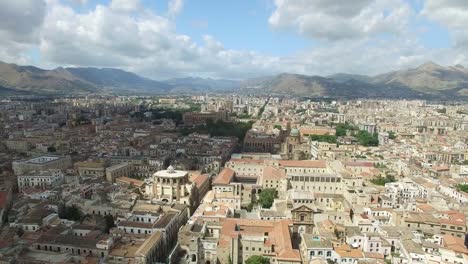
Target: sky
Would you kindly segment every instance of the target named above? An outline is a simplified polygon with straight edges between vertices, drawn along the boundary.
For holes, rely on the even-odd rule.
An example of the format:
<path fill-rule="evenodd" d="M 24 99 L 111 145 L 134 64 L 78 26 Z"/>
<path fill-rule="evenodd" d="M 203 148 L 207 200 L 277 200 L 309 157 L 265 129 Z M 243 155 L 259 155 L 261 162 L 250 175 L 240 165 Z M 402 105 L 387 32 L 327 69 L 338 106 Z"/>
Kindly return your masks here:
<path fill-rule="evenodd" d="M 0 61 L 51 69 L 58 67 L 113 67 L 134 72 L 143 76 L 159 80 L 171 78 L 192 76 L 233 79 L 243 79 L 286 72 L 310 75 L 328 75 L 336 73 L 345 73 L 373 75 L 389 71 L 410 68 L 431 61 L 445 66 L 460 64 L 468 66 L 468 0 L 230 0 L 5 0 L 0 0 Z"/>

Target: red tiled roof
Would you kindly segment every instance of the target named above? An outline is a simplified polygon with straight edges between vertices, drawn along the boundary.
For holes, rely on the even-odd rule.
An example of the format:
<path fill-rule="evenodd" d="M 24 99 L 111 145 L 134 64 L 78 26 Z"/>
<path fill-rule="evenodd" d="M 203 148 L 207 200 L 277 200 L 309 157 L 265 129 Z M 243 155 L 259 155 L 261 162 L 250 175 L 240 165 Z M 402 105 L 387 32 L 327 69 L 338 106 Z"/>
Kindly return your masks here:
<path fill-rule="evenodd" d="M 279 162 L 280 166 L 287 167 L 299 167 L 318 168 L 326 168 L 326 162 L 321 160 L 280 160 Z"/>
<path fill-rule="evenodd" d="M 237 163 L 250 163 L 263 164 L 265 161 L 262 159 L 232 159 L 228 162 Z"/>
<path fill-rule="evenodd" d="M 243 235 L 262 236 L 266 233 L 269 235 L 265 242 L 268 245 L 275 245 L 275 253 L 277 258 L 283 260 L 288 260 L 294 262 L 301 262 L 301 257 L 298 250 L 293 249 L 291 240 L 291 236 L 289 228 L 290 222 L 289 220 L 270 221 L 262 220 L 238 219 L 228 218 L 223 220 L 222 219 L 221 240 L 220 238 L 219 246 L 226 248 L 230 246 L 229 238 L 236 238 Z"/>
<path fill-rule="evenodd" d="M 286 178 L 286 174 L 285 174 L 284 170 L 283 170 L 269 166 L 266 166 L 263 171 L 263 178 L 266 179 L 282 179 Z"/>
<path fill-rule="evenodd" d="M 214 185 L 225 185 L 229 184 L 232 180 L 235 174 L 235 173 L 232 169 L 228 168 L 224 168 L 216 177 L 213 182 Z"/>
<path fill-rule="evenodd" d="M 334 249 L 336 253 L 340 255 L 343 258 L 362 258 L 363 256 L 363 252 L 359 249 L 353 249 L 348 245 L 344 244 Z"/>
<path fill-rule="evenodd" d="M 302 135 L 325 135 L 330 134 L 330 135 L 335 133 L 335 129 L 321 128 L 300 128 L 299 130 Z"/>
<path fill-rule="evenodd" d="M 132 184 L 137 187 L 139 187 L 143 186 L 144 182 L 136 179 L 134 179 L 127 177 L 120 177 L 116 179 L 116 182 L 118 182 L 126 184 Z"/>
<path fill-rule="evenodd" d="M 208 175 L 204 174 L 193 174 L 190 179 L 191 181 L 195 183 L 195 185 L 199 188 L 209 179 Z"/>
<path fill-rule="evenodd" d="M 443 238 L 443 246 L 448 249 L 465 254 L 468 254 L 468 249 L 465 248 L 463 239 L 454 236 L 448 235 L 444 235 Z"/>

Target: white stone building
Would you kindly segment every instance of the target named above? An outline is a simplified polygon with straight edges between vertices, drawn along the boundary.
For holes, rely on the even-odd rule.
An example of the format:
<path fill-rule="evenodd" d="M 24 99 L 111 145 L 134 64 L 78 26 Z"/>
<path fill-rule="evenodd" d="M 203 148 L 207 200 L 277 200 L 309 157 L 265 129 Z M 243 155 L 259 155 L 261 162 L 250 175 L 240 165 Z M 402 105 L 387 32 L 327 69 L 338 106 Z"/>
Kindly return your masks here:
<path fill-rule="evenodd" d="M 55 187 L 59 185 L 63 182 L 64 176 L 63 172 L 56 170 L 50 170 L 42 172 L 34 173 L 30 173 L 23 175 L 17 176 L 18 186 L 20 191 L 27 188 L 32 188 L 49 189 Z"/>

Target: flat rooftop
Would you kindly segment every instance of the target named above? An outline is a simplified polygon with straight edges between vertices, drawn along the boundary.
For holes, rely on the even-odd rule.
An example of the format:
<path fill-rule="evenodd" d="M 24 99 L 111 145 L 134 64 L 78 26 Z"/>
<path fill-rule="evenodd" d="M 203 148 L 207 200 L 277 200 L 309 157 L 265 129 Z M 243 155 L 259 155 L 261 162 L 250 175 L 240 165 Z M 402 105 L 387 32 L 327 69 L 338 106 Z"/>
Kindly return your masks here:
<path fill-rule="evenodd" d="M 60 157 L 54 156 L 42 156 L 34 158 L 25 161 L 25 162 L 35 164 L 42 164 L 46 163 L 60 159 Z"/>

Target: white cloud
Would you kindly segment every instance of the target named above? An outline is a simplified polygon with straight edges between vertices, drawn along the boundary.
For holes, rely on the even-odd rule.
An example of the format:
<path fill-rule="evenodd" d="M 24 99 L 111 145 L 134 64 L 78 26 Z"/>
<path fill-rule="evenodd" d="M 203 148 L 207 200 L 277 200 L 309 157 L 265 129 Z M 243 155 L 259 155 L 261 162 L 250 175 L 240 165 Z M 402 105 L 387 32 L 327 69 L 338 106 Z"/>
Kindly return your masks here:
<path fill-rule="evenodd" d="M 98 5 L 88 11 L 76 11 L 70 6 L 72 1 L 46 0 L 27 0 L 11 1 L 1 0 L 0 16 L 7 18 L 0 26 L 0 60 L 31 65 L 28 54 L 30 50 L 40 48 L 39 66 L 48 67 L 59 66 L 83 66 L 116 67 L 135 72 L 152 78 L 161 79 L 179 76 L 195 76 L 240 79 L 283 72 L 288 72 L 313 75 L 324 75 L 342 72 L 375 74 L 390 70 L 411 67 L 431 59 L 443 64 L 467 63 L 468 52 L 463 44 L 467 39 L 463 25 L 468 24 L 465 1 L 455 2 L 448 6 L 444 1 L 428 0 L 422 13 L 430 19 L 438 21 L 451 30 L 455 40 L 455 47 L 444 49 L 427 49 L 418 39 L 417 34 L 412 34 L 407 24 L 411 11 L 408 5 L 400 0 L 359 0 L 353 1 L 319 0 L 275 1 L 275 8 L 269 20 L 272 28 L 293 29 L 309 38 L 324 40 L 289 56 L 273 56 L 252 51 L 230 49 L 227 44 L 209 35 L 202 36 L 202 43 L 198 43 L 189 37 L 176 31 L 175 16 L 182 8 L 184 2 L 172 1 L 164 17 L 146 9 L 137 1 L 113 1 L 108 5 Z M 384 39 L 380 33 L 386 33 Z"/>
<path fill-rule="evenodd" d="M 28 56 L 25 55 L 25 52 L 34 47 L 39 41 L 40 33 L 46 12 L 46 3 L 42 0 L 18 0 L 14 1 L 6 0 L 0 0 L 0 15 L 1 19 L 0 26 L 0 60 L 25 64 L 29 62 Z"/>
<path fill-rule="evenodd" d="M 136 11 L 140 9 L 140 4 L 139 0 L 112 0 L 110 6 L 113 9 L 119 11 L 127 12 L 131 12 Z"/>
<path fill-rule="evenodd" d="M 330 0 L 275 0 L 275 9 L 269 20 L 270 25 L 274 28 L 281 29 L 293 29 L 307 37 L 332 41 L 376 35 L 382 33 L 388 33 L 397 34 L 401 32 L 406 28 L 411 10 L 410 6 L 405 2 L 401 0 L 356 0 L 352 1 Z"/>
<path fill-rule="evenodd" d="M 270 72 L 271 61 L 275 61 L 275 57 L 263 56 L 254 52 L 233 50 L 225 48 L 222 43 L 211 36 L 204 36 L 202 45 L 196 43 L 190 37 L 176 33 L 174 22 L 170 19 L 147 12 L 142 12 L 137 15 L 130 15 L 110 7 L 99 5 L 93 10 L 87 13 L 77 13 L 71 8 L 57 3 L 50 6 L 43 28 L 40 49 L 42 58 L 55 64 L 62 65 L 112 67 L 118 67 L 140 73 L 153 78 L 165 78 L 175 76 L 194 75 L 239 78 Z"/>
<path fill-rule="evenodd" d="M 86 5 L 88 2 L 88 0 L 67 0 L 69 1 L 73 4 L 78 5 Z"/>
<path fill-rule="evenodd" d="M 182 8 L 183 8 L 184 2 L 183 0 L 170 0 L 168 3 L 168 13 L 169 17 L 173 17 L 177 15 L 181 12 Z"/>
<path fill-rule="evenodd" d="M 468 1 L 462 0 L 442 1 L 444 0 L 427 0 L 421 13 L 425 16 L 440 23 L 448 29 L 454 39 L 456 48 L 465 48 L 468 52 Z"/>
<path fill-rule="evenodd" d="M 1 19 L 0 28 L 0 33 L 2 37 L 19 43 L 27 43 L 36 41 L 38 36 L 38 31 L 40 28 L 44 19 L 46 7 L 46 3 L 42 0 L 17 0 L 13 1 L 7 0 L 0 0 L 0 15 Z"/>
<path fill-rule="evenodd" d="M 429 19 L 439 23 L 448 30 L 453 42 L 453 47 L 442 52 L 440 52 L 439 59 L 445 61 L 449 61 L 450 64 L 462 64 L 467 65 L 468 63 L 468 1 L 462 0 L 452 0 L 448 1 L 442 0 L 426 0 L 421 14 Z"/>

